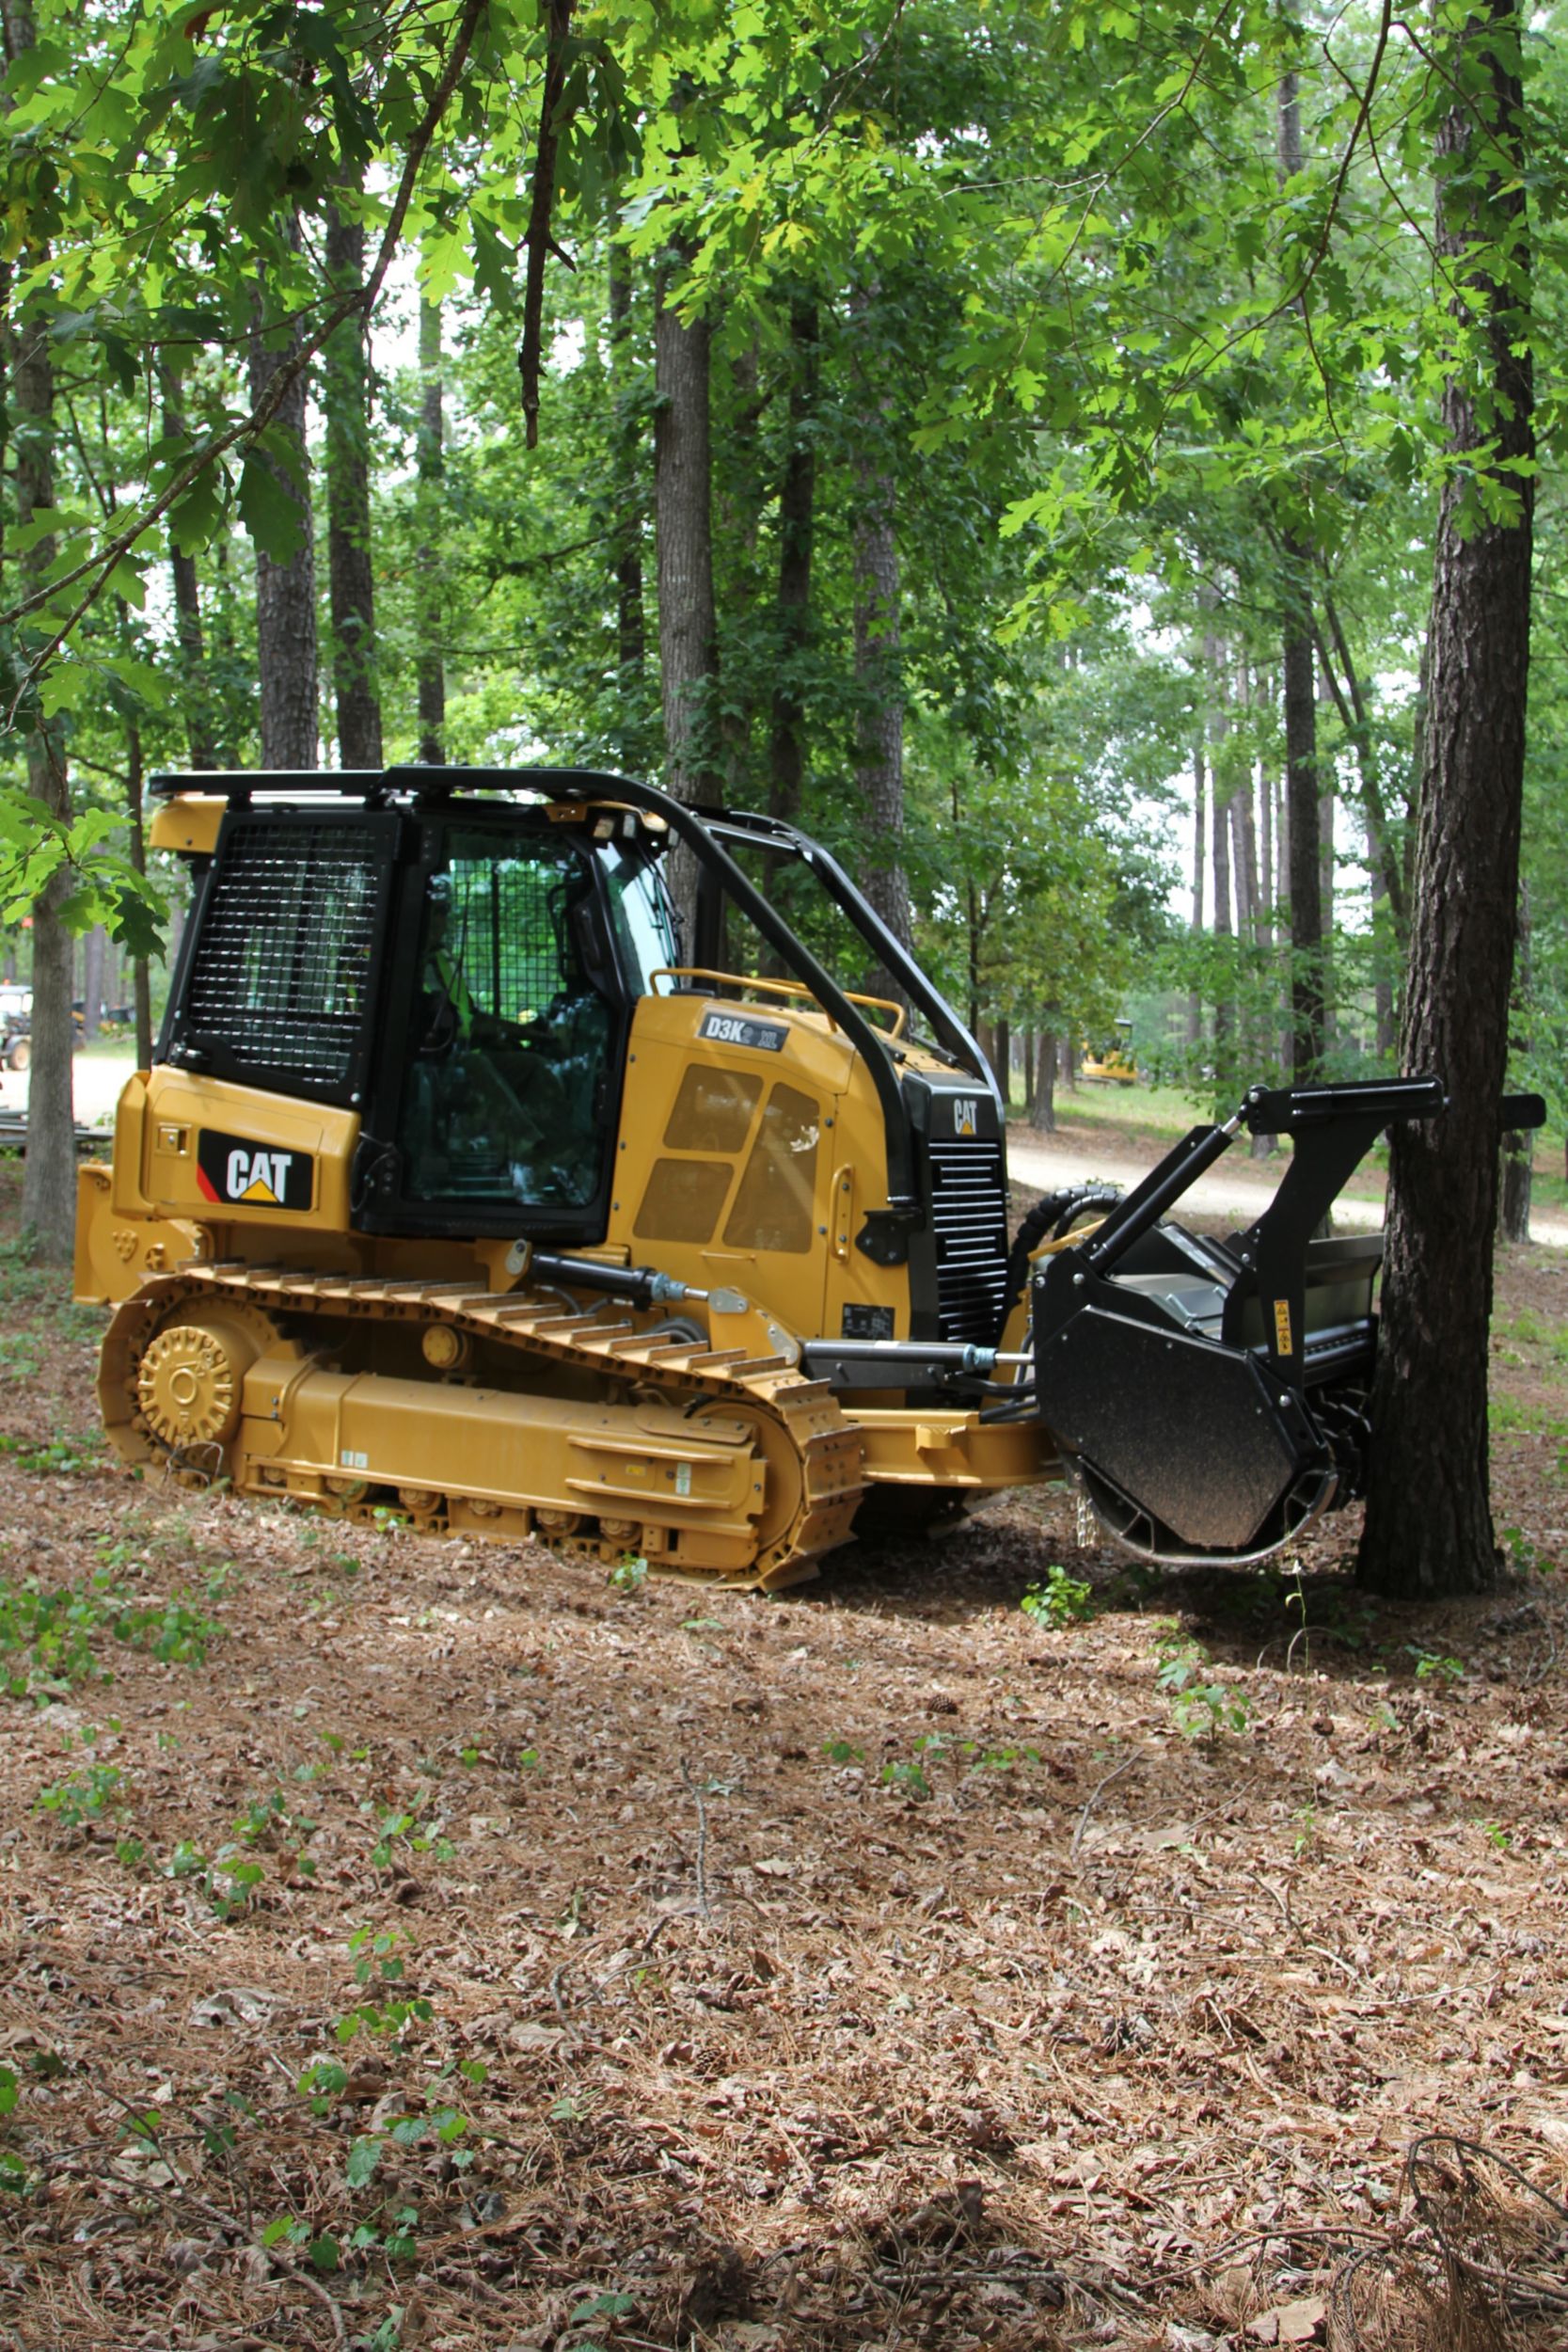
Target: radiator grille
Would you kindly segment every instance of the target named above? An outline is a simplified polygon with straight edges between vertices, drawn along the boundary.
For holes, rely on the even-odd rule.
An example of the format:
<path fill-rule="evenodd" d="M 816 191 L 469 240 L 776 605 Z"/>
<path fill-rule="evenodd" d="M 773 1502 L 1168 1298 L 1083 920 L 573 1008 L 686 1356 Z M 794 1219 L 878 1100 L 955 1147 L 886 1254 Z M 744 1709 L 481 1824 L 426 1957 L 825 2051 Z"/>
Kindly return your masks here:
<path fill-rule="evenodd" d="M 182 1041 L 259 1082 L 332 1090 L 347 1086 L 359 1046 L 377 927 L 379 886 L 386 870 L 384 836 L 372 825 L 291 825 L 235 829 L 226 840 L 203 920 L 180 1025 Z"/>
<path fill-rule="evenodd" d="M 939 1310 L 942 1340 L 993 1344 L 1000 1327 L 1005 1300 L 1007 1242 L 1001 1145 L 993 1141 L 930 1142 L 931 1223 L 936 1242 Z"/>

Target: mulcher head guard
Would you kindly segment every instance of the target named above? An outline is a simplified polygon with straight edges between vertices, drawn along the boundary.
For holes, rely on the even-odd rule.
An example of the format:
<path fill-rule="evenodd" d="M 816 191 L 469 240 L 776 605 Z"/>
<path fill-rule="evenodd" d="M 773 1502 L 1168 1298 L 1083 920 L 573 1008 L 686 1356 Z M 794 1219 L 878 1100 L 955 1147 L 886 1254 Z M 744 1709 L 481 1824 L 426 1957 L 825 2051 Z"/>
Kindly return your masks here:
<path fill-rule="evenodd" d="M 1324 1511 L 1361 1493 L 1377 1327 L 1371 1295 L 1382 1255 L 1382 1237 L 1314 1238 L 1344 1182 L 1389 1121 L 1439 1114 L 1445 1098 L 1435 1078 L 1252 1091 L 1229 1122 L 1195 1128 L 1086 1237 L 1037 1260 L 1031 1292 L 1037 1407 L 1104 1527 L 1126 1548 L 1156 1561 L 1246 1560 L 1275 1550 Z M 1291 1137 L 1293 1153 L 1271 1205 L 1250 1229 L 1221 1243 L 1163 1219 L 1242 1129 Z"/>

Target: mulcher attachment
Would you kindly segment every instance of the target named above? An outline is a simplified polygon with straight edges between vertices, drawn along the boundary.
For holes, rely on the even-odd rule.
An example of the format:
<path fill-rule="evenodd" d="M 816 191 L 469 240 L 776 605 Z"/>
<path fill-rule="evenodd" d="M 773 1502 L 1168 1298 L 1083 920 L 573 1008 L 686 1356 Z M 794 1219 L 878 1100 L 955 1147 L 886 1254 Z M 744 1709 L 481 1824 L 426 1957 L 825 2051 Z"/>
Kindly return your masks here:
<path fill-rule="evenodd" d="M 1082 1241 L 1037 1263 L 1031 1290 L 1037 1407 L 1109 1534 L 1140 1555 L 1162 1561 L 1259 1558 L 1288 1541 L 1323 1511 L 1361 1492 L 1366 1435 L 1365 1403 L 1377 1348 L 1371 1292 L 1382 1256 L 1382 1237 L 1313 1238 L 1345 1181 L 1389 1121 L 1438 1115 L 1445 1098 L 1436 1079 L 1253 1091 L 1225 1125 L 1196 1127 Z M 1161 1220 L 1244 1126 L 1255 1134 L 1289 1135 L 1293 1154 L 1270 1207 L 1247 1232 L 1219 1242 Z"/>

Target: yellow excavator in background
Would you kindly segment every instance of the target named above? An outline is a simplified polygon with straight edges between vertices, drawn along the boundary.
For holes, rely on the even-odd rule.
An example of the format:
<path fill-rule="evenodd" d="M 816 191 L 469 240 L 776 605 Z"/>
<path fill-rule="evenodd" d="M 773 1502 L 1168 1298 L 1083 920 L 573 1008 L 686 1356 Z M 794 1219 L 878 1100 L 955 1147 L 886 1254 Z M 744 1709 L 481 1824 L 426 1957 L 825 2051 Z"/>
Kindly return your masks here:
<path fill-rule="evenodd" d="M 152 843 L 189 861 L 195 886 L 154 1064 L 124 1089 L 110 1163 L 83 1168 L 76 1295 L 113 1303 L 99 1388 L 109 1437 L 124 1460 L 351 1518 L 394 1510 L 420 1530 L 550 1543 L 602 1560 L 771 1589 L 800 1579 L 857 1532 L 928 1527 L 990 1493 L 1070 1477 L 1118 1541 L 1152 1559 L 1259 1558 L 1361 1486 L 1379 1242 L 1311 1238 L 1348 1173 L 1387 1121 L 1442 1108 L 1432 1079 L 1251 1093 L 1230 1121 L 1197 1128 L 1127 1198 L 1068 1192 L 1041 1203 L 1009 1248 L 1001 1102 L 975 1041 L 828 852 L 769 818 L 686 807 L 651 787 L 592 771 L 409 768 L 369 774 L 265 773 L 156 778 Z M 1250 1231 L 1223 1242 L 1186 1231 L 1165 1214 L 1242 1128 L 1289 1135 L 1295 1146 L 1274 1204 Z M 898 984 L 900 1003 L 846 991 L 779 908 L 787 902 Z M 677 842 L 697 876 L 692 940 L 677 944 L 660 870 Z"/>
<path fill-rule="evenodd" d="M 1119 1017 L 1115 1024 L 1113 1036 L 1085 1048 L 1081 1064 L 1081 1076 L 1087 1080 L 1129 1087 L 1136 1084 L 1138 1073 L 1132 1041 L 1132 1022 Z"/>

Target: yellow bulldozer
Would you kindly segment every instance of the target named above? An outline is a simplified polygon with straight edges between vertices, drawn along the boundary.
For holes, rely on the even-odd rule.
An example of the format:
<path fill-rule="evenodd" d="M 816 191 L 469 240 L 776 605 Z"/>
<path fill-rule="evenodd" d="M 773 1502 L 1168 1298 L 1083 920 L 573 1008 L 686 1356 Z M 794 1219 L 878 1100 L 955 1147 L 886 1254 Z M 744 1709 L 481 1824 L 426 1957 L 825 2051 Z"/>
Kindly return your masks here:
<path fill-rule="evenodd" d="M 420 1531 L 548 1543 L 601 1561 L 773 1589 L 803 1578 L 855 1534 L 930 1528 L 998 1490 L 1069 1478 L 1119 1542 L 1151 1559 L 1256 1559 L 1360 1490 L 1379 1242 L 1312 1238 L 1346 1176 L 1388 1120 L 1441 1109 L 1433 1080 L 1252 1092 L 1229 1121 L 1196 1128 L 1127 1197 L 1053 1195 L 1009 1246 L 1002 1107 L 987 1062 L 962 1023 L 828 852 L 789 825 L 757 815 L 688 808 L 650 786 L 584 771 L 407 768 L 372 774 L 253 773 L 156 778 L 152 843 L 190 861 L 194 892 L 153 1065 L 124 1088 L 110 1162 L 82 1169 L 76 1295 L 113 1303 L 99 1389 L 108 1434 L 125 1461 L 352 1518 L 394 1512 Z M 1227 1241 L 1187 1231 L 1166 1214 L 1244 1126 L 1291 1136 L 1289 1169 L 1266 1215 Z M 863 967 L 891 974 L 897 1000 L 844 989 L 806 941 L 838 928 Z M 691 939 L 677 943 L 664 875 L 673 852 L 689 861 Z M 747 935 L 764 970 L 729 970 L 724 942 Z"/>

